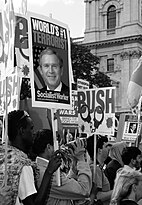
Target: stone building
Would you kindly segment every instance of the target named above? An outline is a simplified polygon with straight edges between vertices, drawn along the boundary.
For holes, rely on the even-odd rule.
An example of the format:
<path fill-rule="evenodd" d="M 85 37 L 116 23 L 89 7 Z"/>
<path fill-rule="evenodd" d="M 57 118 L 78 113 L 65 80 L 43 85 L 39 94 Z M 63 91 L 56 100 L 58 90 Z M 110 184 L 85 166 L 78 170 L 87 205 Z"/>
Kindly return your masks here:
<path fill-rule="evenodd" d="M 127 101 L 127 88 L 132 72 L 135 68 L 136 64 L 142 53 L 142 0 L 84 0 L 86 8 L 86 22 L 84 36 L 83 40 L 81 43 L 89 48 L 94 55 L 100 57 L 100 70 L 109 76 L 112 80 L 114 86 L 116 86 L 116 112 L 121 113 L 130 111 Z"/>

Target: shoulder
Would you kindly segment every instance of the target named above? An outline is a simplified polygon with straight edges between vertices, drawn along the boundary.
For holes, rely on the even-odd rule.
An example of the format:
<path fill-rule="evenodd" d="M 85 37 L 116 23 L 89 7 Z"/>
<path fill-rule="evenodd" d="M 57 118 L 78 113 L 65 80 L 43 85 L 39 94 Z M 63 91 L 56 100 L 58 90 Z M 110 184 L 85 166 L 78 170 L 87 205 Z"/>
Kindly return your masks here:
<path fill-rule="evenodd" d="M 62 82 L 62 86 L 61 91 L 62 92 L 68 91 L 69 93 L 69 87 Z"/>
<path fill-rule="evenodd" d="M 37 92 L 39 90 L 41 92 L 45 92 L 47 89 L 46 85 L 45 87 L 41 88 L 42 89 L 37 89 Z"/>
<path fill-rule="evenodd" d="M 107 169 L 111 168 L 116 169 L 121 167 L 121 165 L 118 161 L 114 160 L 111 160 L 106 167 L 106 169 Z"/>

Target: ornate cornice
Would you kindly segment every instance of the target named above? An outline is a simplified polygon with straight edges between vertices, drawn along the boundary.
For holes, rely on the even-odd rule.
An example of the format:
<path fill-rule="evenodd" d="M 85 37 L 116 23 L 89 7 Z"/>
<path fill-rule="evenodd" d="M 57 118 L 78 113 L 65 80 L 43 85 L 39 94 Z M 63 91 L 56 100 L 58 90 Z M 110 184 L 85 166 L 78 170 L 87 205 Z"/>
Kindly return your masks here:
<path fill-rule="evenodd" d="M 111 46 L 120 45 L 127 43 L 137 42 L 141 42 L 142 44 L 142 35 L 138 35 L 136 36 L 125 37 L 119 38 L 106 40 L 102 41 L 87 43 L 82 43 L 82 45 L 86 46 L 90 49 L 103 47 L 107 47 Z"/>
<path fill-rule="evenodd" d="M 136 58 L 136 59 L 140 58 L 141 54 L 142 56 L 142 51 L 141 51 L 137 49 L 138 50 L 132 50 L 123 52 L 120 54 L 121 60 L 128 60 L 130 58 Z"/>
<path fill-rule="evenodd" d="M 84 0 L 85 3 L 90 3 L 95 0 Z"/>

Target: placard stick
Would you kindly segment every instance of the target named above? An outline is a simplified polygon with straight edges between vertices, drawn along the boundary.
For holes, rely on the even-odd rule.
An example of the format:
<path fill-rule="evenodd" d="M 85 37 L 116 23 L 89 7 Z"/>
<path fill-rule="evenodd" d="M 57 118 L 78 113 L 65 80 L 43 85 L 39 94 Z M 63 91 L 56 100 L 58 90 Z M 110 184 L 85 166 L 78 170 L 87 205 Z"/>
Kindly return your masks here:
<path fill-rule="evenodd" d="M 54 147 L 54 151 L 55 151 L 59 148 L 58 143 L 56 136 L 56 130 L 55 119 L 54 115 L 56 111 L 56 109 L 55 108 L 51 108 L 51 113 L 52 127 L 53 135 Z M 57 185 L 60 186 L 61 185 L 60 180 L 60 168 L 58 168 L 57 172 L 56 170 L 56 175 Z"/>
<path fill-rule="evenodd" d="M 74 140 L 76 140 L 77 136 L 77 129 L 75 129 L 75 135 Z"/>
<path fill-rule="evenodd" d="M 7 160 L 8 146 L 8 112 L 7 108 L 8 110 L 7 101 L 7 89 L 8 91 L 7 85 L 8 81 L 8 77 L 6 77 L 5 84 L 5 120 L 4 118 L 5 122 L 5 128 L 4 135 L 4 139 L 5 145 L 4 143 L 5 153 L 5 172 L 3 185 L 6 187 L 7 185 L 7 177 L 8 179 L 7 174 L 7 164 L 8 158 Z"/>
<path fill-rule="evenodd" d="M 67 135 L 66 138 L 68 144 L 69 142 L 69 129 L 67 129 Z"/>
<path fill-rule="evenodd" d="M 139 100 L 138 107 L 138 113 L 137 111 L 138 119 L 138 125 L 140 125 L 141 119 L 140 120 L 141 114 L 141 109 L 142 99 L 142 95 Z M 141 130 L 140 128 L 140 133 L 138 134 L 137 132 L 137 136 L 135 146 L 138 147 L 139 147 L 139 146 L 141 139 Z"/>
<path fill-rule="evenodd" d="M 96 176 L 96 134 L 94 134 L 94 176 Z"/>

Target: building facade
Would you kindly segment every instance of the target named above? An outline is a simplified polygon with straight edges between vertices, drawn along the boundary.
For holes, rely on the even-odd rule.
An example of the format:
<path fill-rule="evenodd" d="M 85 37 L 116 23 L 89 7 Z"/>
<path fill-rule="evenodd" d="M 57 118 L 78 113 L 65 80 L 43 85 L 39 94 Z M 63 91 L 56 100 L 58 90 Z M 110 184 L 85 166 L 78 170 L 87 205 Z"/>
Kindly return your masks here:
<path fill-rule="evenodd" d="M 92 53 L 100 58 L 100 71 L 108 75 L 112 80 L 114 86 L 116 86 L 116 112 L 120 113 L 125 112 L 129 112 L 130 108 L 127 102 L 127 89 L 130 78 L 132 73 L 135 68 L 136 64 L 142 53 L 142 0 L 84 0 L 86 8 L 86 23 L 85 27 L 84 38 L 81 44 L 85 45 L 90 49 Z"/>

